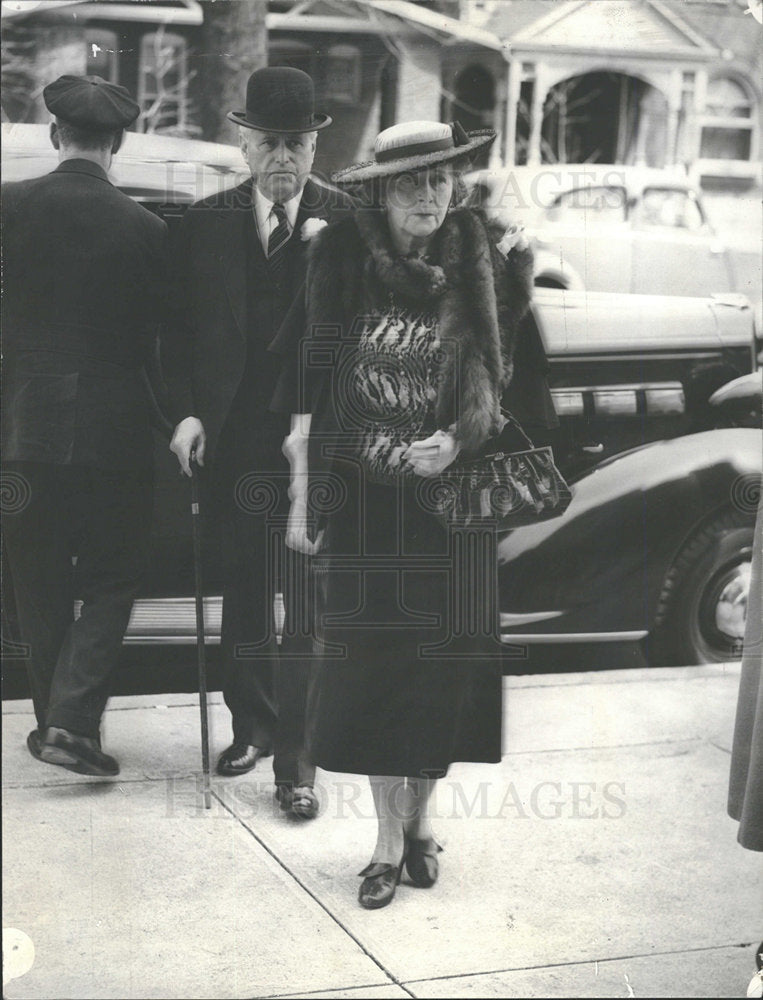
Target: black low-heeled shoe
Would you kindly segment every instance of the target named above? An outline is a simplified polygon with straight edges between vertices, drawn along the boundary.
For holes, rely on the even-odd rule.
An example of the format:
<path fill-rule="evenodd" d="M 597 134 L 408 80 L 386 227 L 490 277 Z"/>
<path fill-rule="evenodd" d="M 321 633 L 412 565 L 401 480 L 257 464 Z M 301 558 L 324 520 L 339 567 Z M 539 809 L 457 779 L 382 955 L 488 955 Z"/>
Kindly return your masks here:
<path fill-rule="evenodd" d="M 410 879 L 414 886 L 422 888 L 429 888 L 436 883 L 439 872 L 439 865 L 437 855 L 444 850 L 434 837 L 424 839 L 407 838 L 406 868 Z"/>
<path fill-rule="evenodd" d="M 406 855 L 404 854 L 398 866 L 388 863 L 372 862 L 359 873 L 364 879 L 360 886 L 358 898 L 361 905 L 367 909 L 377 909 L 388 905 L 394 897 L 397 885 L 399 884 Z"/>

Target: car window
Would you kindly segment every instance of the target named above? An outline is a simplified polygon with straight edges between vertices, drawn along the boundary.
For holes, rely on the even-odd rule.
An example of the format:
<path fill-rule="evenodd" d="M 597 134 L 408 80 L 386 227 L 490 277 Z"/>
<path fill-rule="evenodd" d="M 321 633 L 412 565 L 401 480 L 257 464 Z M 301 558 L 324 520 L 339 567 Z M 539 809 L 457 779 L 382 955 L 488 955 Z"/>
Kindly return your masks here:
<path fill-rule="evenodd" d="M 573 223 L 578 222 L 586 225 L 597 224 L 617 224 L 625 221 L 627 200 L 625 189 L 621 187 L 605 185 L 596 186 L 592 185 L 573 189 L 558 196 L 549 210 L 549 218 L 555 222 Z"/>
<path fill-rule="evenodd" d="M 655 227 L 694 230 L 699 230 L 704 222 L 700 208 L 691 192 L 679 189 L 650 187 L 644 189 L 641 199 L 635 205 L 632 217 L 634 225 L 641 227 Z"/>

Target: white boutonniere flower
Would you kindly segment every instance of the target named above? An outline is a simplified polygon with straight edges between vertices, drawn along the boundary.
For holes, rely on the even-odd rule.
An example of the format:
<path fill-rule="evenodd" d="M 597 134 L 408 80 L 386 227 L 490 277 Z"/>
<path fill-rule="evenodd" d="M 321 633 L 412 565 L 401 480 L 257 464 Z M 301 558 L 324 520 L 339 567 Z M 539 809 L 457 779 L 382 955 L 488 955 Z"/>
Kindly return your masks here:
<path fill-rule="evenodd" d="M 312 217 L 305 220 L 300 230 L 301 240 L 307 241 L 311 239 L 322 229 L 328 225 L 327 220 L 319 218 Z"/>
<path fill-rule="evenodd" d="M 512 225 L 507 228 L 497 246 L 497 250 L 506 258 L 512 249 L 525 250 L 529 245 L 523 226 L 516 225 Z"/>

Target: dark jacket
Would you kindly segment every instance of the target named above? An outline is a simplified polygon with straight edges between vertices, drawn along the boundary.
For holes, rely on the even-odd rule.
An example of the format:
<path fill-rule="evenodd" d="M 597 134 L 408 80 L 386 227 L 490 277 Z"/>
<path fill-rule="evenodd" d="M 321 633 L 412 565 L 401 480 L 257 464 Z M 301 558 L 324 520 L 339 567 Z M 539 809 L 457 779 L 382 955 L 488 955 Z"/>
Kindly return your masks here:
<path fill-rule="evenodd" d="M 80 463 L 109 468 L 144 468 L 151 464 L 150 400 L 142 373 L 156 339 L 166 278 L 166 224 L 113 186 L 100 166 L 85 159 L 71 159 L 41 178 L 2 186 L 3 288 L 3 459 L 27 460 L 58 464 Z"/>
<path fill-rule="evenodd" d="M 295 227 L 285 249 L 286 263 L 279 276 L 274 274 L 258 240 L 247 239 L 247 227 L 253 226 L 252 181 L 198 202 L 185 214 L 172 247 L 174 320 L 162 344 L 162 363 L 175 422 L 193 414 L 202 421 L 207 437 L 207 459 L 211 458 L 241 382 L 247 359 L 247 338 L 259 337 L 267 349 L 305 276 L 307 244 L 300 232 L 307 218 L 329 219 L 333 213 L 349 207 L 351 201 L 339 191 L 309 178 L 304 188 Z M 269 392 L 261 404 L 265 413 L 278 370 L 275 366 L 269 382 Z"/>

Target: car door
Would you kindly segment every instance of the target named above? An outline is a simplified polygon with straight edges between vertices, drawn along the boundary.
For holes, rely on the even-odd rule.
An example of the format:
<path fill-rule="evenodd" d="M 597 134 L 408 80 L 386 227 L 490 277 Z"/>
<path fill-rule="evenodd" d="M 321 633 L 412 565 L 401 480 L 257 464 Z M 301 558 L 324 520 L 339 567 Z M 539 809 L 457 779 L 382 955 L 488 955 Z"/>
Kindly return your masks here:
<path fill-rule="evenodd" d="M 716 236 L 706 220 L 700 204 L 693 192 L 684 188 L 665 186 L 645 187 L 630 209 L 630 224 L 632 247 L 632 271 L 630 292 L 641 294 L 696 296 L 733 291 L 734 285 L 730 258 L 727 248 Z"/>
<path fill-rule="evenodd" d="M 542 224 L 535 234 L 536 247 L 558 262 L 561 273 L 572 272 L 578 279 L 577 286 L 595 291 L 630 292 L 631 254 L 630 230 L 627 221 L 627 198 L 625 188 L 619 185 L 600 184 L 575 187 L 560 194 L 546 211 Z"/>

